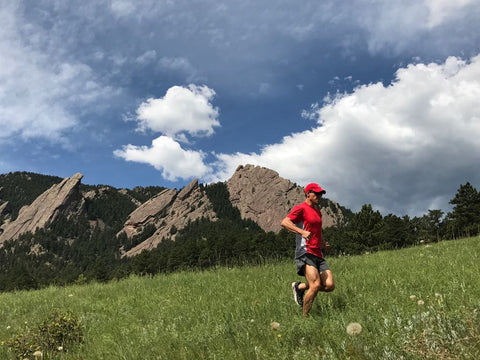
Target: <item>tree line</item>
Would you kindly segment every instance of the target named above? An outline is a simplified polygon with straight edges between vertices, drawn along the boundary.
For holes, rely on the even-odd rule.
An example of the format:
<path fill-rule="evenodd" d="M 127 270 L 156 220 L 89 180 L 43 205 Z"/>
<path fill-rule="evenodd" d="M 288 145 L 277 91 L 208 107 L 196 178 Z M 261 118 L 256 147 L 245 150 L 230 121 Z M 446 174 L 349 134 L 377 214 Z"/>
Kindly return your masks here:
<path fill-rule="evenodd" d="M 473 236 L 480 234 L 480 193 L 469 182 L 460 186 L 455 196 L 449 201 L 453 206 L 452 211 L 446 214 L 440 210 L 428 210 L 428 213 L 420 217 L 411 218 L 407 216 L 400 217 L 392 214 L 383 216 L 378 210 L 374 210 L 370 204 L 366 204 L 343 226 L 324 229 L 324 235 L 331 245 L 331 253 L 335 255 L 354 254 L 384 250 L 394 249 L 444 240 Z"/>
<path fill-rule="evenodd" d="M 212 222 L 203 218 L 188 223 L 185 228 L 176 232 L 175 241 L 170 237 L 164 238 L 156 249 L 144 252 L 132 258 L 122 258 L 120 252 L 122 246 L 130 246 L 148 236 L 155 230 L 149 226 L 135 240 L 117 235 L 128 215 L 136 207 L 131 202 L 132 194 L 94 189 L 99 195 L 87 200 L 85 216 L 74 218 L 63 217 L 34 233 L 23 234 L 18 240 L 6 242 L 0 250 L 0 291 L 39 288 L 53 284 L 60 285 L 90 281 L 105 281 L 122 278 L 131 274 L 147 275 L 185 270 L 198 270 L 221 266 L 235 266 L 249 264 L 262 264 L 269 261 L 294 257 L 294 236 L 284 230 L 277 233 L 263 231 L 254 221 L 241 218 L 239 210 L 231 205 L 225 182 L 209 185 L 201 185 L 201 190 L 206 193 L 219 220 Z M 341 226 L 324 229 L 324 237 L 331 245 L 329 256 L 352 255 L 382 250 L 395 249 L 447 239 L 452 239 L 480 234 L 480 194 L 469 182 L 460 187 L 450 202 L 454 209 L 446 215 L 440 210 L 431 210 L 421 217 L 398 216 L 391 214 L 384 216 L 367 203 L 356 213 L 346 211 L 347 217 Z M 137 188 L 137 196 L 147 199 L 151 195 Z M 147 190 L 152 193 L 161 189 L 155 188 Z"/>

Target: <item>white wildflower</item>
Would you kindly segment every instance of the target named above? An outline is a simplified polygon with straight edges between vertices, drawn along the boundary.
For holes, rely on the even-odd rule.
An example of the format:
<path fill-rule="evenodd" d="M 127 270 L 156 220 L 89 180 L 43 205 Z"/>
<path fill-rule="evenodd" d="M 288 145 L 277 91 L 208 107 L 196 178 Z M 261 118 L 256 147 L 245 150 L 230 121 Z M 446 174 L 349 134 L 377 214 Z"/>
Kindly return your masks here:
<path fill-rule="evenodd" d="M 274 330 L 278 330 L 280 328 L 280 324 L 277 322 L 272 322 L 270 325 L 271 329 Z"/>
<path fill-rule="evenodd" d="M 358 323 L 353 322 L 353 323 L 348 324 L 346 330 L 348 334 L 353 336 L 354 335 L 360 334 L 362 330 L 362 326 Z"/>

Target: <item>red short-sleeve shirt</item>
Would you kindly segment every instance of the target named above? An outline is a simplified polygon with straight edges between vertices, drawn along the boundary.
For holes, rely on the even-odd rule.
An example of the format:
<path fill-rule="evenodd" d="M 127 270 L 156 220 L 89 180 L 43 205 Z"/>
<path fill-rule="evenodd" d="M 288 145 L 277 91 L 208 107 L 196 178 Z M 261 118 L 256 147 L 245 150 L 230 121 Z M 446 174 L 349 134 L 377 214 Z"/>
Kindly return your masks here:
<path fill-rule="evenodd" d="M 321 248 L 322 244 L 322 218 L 321 211 L 316 207 L 311 206 L 304 202 L 302 204 L 294 206 L 293 210 L 286 216 L 291 219 L 293 223 L 303 222 L 304 226 L 304 230 L 311 232 L 311 237 L 306 243 L 307 252 L 322 258 L 323 256 Z"/>

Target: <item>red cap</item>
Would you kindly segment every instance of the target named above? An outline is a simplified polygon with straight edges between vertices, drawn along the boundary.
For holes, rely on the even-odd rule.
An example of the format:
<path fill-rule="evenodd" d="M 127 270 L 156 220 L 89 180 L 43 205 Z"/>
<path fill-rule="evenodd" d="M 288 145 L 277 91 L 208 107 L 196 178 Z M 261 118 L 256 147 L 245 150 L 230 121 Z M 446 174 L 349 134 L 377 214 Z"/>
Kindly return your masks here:
<path fill-rule="evenodd" d="M 305 193 L 307 193 L 311 191 L 319 193 L 321 193 L 325 194 L 326 192 L 325 190 L 320 187 L 317 183 L 309 183 L 305 188 Z"/>

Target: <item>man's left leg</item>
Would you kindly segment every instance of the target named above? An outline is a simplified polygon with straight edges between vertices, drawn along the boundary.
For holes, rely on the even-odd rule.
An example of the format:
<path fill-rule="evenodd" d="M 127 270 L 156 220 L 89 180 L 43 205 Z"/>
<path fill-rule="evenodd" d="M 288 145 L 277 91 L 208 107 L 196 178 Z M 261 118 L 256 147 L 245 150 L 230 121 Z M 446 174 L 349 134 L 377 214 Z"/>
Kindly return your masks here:
<path fill-rule="evenodd" d="M 319 292 L 320 291 L 326 292 L 330 292 L 335 289 L 335 285 L 333 277 L 331 270 L 320 271 L 320 276 L 321 284 Z"/>

